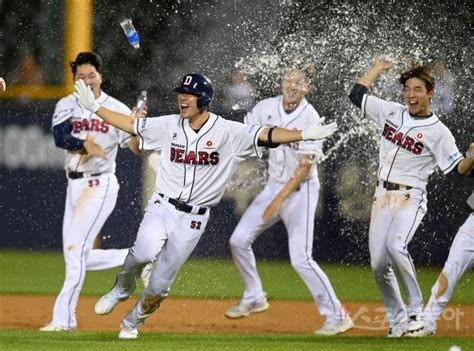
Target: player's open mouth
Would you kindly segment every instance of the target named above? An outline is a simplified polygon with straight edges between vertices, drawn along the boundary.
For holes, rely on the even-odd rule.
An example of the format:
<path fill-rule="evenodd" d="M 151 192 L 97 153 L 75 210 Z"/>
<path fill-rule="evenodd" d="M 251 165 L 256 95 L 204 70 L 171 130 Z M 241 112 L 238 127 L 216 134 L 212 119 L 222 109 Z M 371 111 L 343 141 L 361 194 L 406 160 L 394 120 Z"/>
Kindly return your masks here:
<path fill-rule="evenodd" d="M 181 111 L 183 111 L 183 112 L 187 110 L 189 107 L 189 105 L 187 104 L 182 103 L 180 106 Z"/>

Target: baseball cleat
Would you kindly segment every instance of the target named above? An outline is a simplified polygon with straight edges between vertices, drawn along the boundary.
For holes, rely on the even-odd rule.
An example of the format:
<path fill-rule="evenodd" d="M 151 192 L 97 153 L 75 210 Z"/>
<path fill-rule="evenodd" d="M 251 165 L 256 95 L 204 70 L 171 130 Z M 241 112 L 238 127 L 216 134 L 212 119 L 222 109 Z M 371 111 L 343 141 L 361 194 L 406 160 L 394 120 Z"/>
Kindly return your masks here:
<path fill-rule="evenodd" d="M 226 317 L 232 319 L 236 319 L 246 317 L 252 314 L 262 312 L 268 309 L 269 305 L 265 297 L 263 299 L 256 301 L 248 303 L 240 302 L 225 312 Z"/>
<path fill-rule="evenodd" d="M 397 338 L 401 337 L 405 335 L 407 331 L 407 326 L 408 322 L 405 318 L 405 320 L 403 320 L 390 329 L 388 334 L 387 337 L 390 338 Z"/>
<path fill-rule="evenodd" d="M 46 332 L 63 332 L 74 331 L 75 329 L 75 327 L 69 327 L 53 325 L 54 324 L 50 323 L 45 326 L 40 328 L 39 327 L 39 331 Z"/>
<path fill-rule="evenodd" d="M 409 317 L 407 328 L 407 332 L 413 332 L 418 331 L 424 328 L 425 324 L 425 317 L 422 315 L 413 315 Z"/>
<path fill-rule="evenodd" d="M 346 316 L 341 320 L 326 320 L 322 328 L 321 328 L 313 333 L 316 335 L 323 336 L 329 336 L 338 334 L 346 332 L 354 326 L 353 322 L 350 316 Z"/>
<path fill-rule="evenodd" d="M 409 331 L 403 336 L 410 337 L 426 337 L 435 335 L 435 330 L 424 328 L 421 329 L 416 331 Z"/>
<path fill-rule="evenodd" d="M 144 266 L 140 278 L 142 281 L 144 288 L 147 288 L 148 285 L 150 280 L 151 273 L 153 269 L 154 265 L 154 262 L 151 262 Z"/>
<path fill-rule="evenodd" d="M 95 305 L 94 309 L 96 314 L 103 315 L 105 315 L 111 313 L 114 309 L 116 305 L 124 300 L 117 299 L 113 298 L 110 294 L 106 294 L 99 299 Z"/>
<path fill-rule="evenodd" d="M 138 337 L 138 333 L 139 333 L 137 328 L 125 327 L 122 323 L 121 328 L 121 330 L 118 337 L 120 338 L 118 339 L 135 339 Z"/>

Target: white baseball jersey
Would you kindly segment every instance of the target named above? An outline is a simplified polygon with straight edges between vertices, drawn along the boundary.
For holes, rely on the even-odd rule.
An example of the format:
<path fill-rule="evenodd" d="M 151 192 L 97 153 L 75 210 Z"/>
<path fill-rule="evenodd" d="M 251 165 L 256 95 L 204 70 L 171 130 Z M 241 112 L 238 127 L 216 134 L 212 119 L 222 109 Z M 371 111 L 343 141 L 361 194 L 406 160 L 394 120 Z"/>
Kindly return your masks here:
<path fill-rule="evenodd" d="M 131 139 L 131 135 L 114 127 L 95 114 L 85 109 L 72 94 L 63 98 L 57 103 L 52 122 L 53 127 L 71 118 L 73 128 L 71 132 L 72 136 L 79 139 L 85 140 L 87 136 L 92 136 L 95 143 L 99 144 L 107 153 L 107 159 L 104 160 L 96 156 L 86 155 L 71 151 L 66 150 L 65 169 L 69 172 L 102 173 L 115 173 L 115 161 L 118 149 L 117 144 L 122 147 L 126 147 Z M 97 102 L 108 109 L 129 115 L 131 114 L 131 110 L 124 104 L 116 99 L 101 91 L 100 95 Z"/>
<path fill-rule="evenodd" d="M 415 118 L 410 116 L 406 106 L 393 102 L 388 102 L 373 96 L 365 94 L 361 106 L 362 113 L 367 115 L 373 120 L 383 127 L 380 145 L 378 177 L 385 181 L 406 185 L 425 190 L 429 175 L 438 167 L 446 174 L 451 171 L 458 162 L 463 158 L 456 145 L 454 138 L 449 130 L 438 118 L 435 114 L 429 117 Z"/>
<path fill-rule="evenodd" d="M 261 101 L 245 116 L 245 124 L 255 124 L 267 127 L 278 127 L 303 130 L 321 118 L 312 105 L 308 103 L 306 99 L 303 99 L 298 107 L 292 112 L 288 114 L 284 111 L 282 102 L 283 96 L 279 96 L 266 99 Z M 296 169 L 299 165 L 299 158 L 301 154 L 307 154 L 317 156 L 322 154 L 322 141 L 301 141 L 289 144 L 283 144 L 276 148 L 269 149 L 268 172 L 270 178 L 280 183 L 287 183 L 289 179 L 293 176 Z M 317 177 L 317 170 L 316 163 L 314 163 L 307 178 L 309 179 Z"/>
<path fill-rule="evenodd" d="M 246 157 L 256 155 L 261 157 L 261 149 L 257 145 L 259 135 L 263 129 L 255 125 L 245 125 L 241 123 L 224 119 L 210 112 L 210 117 L 197 133 L 191 128 L 187 119 L 183 119 L 177 114 L 158 117 L 137 119 L 135 126 L 135 132 L 140 138 L 140 148 L 147 150 L 160 150 L 162 158 L 156 180 L 156 193 L 161 193 L 178 200 L 197 206 L 212 206 L 218 203 L 222 197 L 226 186 L 236 168 L 239 161 Z"/>

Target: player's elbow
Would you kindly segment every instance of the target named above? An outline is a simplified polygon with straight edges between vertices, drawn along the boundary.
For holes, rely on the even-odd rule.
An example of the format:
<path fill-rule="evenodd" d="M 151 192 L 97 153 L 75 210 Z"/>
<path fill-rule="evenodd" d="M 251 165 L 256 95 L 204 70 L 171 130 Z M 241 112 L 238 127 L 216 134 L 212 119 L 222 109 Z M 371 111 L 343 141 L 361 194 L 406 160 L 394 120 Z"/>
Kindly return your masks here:
<path fill-rule="evenodd" d="M 363 97 L 366 92 L 367 94 L 368 89 L 364 85 L 357 83 L 353 86 L 353 87 L 349 95 L 349 98 L 352 103 L 359 108 L 361 108 Z"/>

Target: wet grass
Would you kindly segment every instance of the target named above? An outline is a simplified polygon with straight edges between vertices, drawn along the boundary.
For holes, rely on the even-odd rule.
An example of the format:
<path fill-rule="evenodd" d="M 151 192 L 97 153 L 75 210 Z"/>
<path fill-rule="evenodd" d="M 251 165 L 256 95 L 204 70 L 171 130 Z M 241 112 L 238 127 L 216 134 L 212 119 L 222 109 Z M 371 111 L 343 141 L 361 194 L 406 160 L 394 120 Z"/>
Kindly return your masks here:
<path fill-rule="evenodd" d="M 57 294 L 62 286 L 64 275 L 64 264 L 62 254 L 58 252 L 26 251 L 16 251 L 0 250 L 0 293 L 41 294 Z M 239 276 L 231 260 L 191 259 L 185 264 L 172 288 L 171 296 L 178 297 L 223 298 L 237 298 L 241 296 L 243 286 Z M 321 264 L 323 269 L 329 277 L 338 296 L 343 301 L 356 301 L 379 300 L 379 295 L 370 268 L 366 266 L 347 266 L 332 264 Z M 288 299 L 311 300 L 311 296 L 304 284 L 294 271 L 288 261 L 258 261 L 258 268 L 262 278 L 265 289 L 271 299 Z M 88 295 L 99 295 L 109 290 L 113 284 L 119 269 L 112 269 L 104 271 L 88 272 L 82 293 Z M 474 303 L 474 272 L 469 272 L 460 280 L 451 300 L 454 303 Z M 418 268 L 418 278 L 426 301 L 430 294 L 430 290 L 440 271 L 440 268 L 432 269 Z"/>
<path fill-rule="evenodd" d="M 221 351 L 232 350 L 269 350 L 273 351 L 304 350 L 352 350 L 356 351 L 379 350 L 434 350 L 446 351 L 453 345 L 459 346 L 464 350 L 472 350 L 474 346 L 474 340 L 469 338 L 432 338 L 414 339 L 404 338 L 395 340 L 379 337 L 352 337 L 348 336 L 330 337 L 319 337 L 304 335 L 294 335 L 290 334 L 280 335 L 269 334 L 261 335 L 215 334 L 174 334 L 141 333 L 137 340 L 118 340 L 117 333 L 105 332 L 43 333 L 34 331 L 0 330 L 1 350 L 42 351 L 69 350 L 106 351 L 165 350 L 193 350 L 200 351 L 217 350 Z"/>

